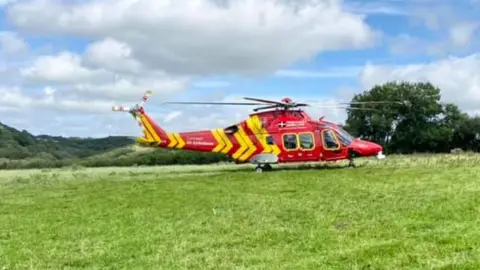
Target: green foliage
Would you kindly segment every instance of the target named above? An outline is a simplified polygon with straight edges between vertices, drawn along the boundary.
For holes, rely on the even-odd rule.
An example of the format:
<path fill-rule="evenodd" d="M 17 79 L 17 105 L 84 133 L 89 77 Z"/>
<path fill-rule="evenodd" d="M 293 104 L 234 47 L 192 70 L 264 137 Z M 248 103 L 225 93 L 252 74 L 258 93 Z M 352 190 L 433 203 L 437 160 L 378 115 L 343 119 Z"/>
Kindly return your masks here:
<path fill-rule="evenodd" d="M 376 106 L 375 111 L 361 110 L 349 110 L 345 128 L 355 135 L 382 144 L 388 153 L 436 152 L 448 152 L 454 148 L 461 148 L 465 150 L 478 150 L 476 136 L 480 132 L 480 128 L 476 124 L 478 120 L 471 119 L 454 104 L 441 104 L 440 99 L 440 89 L 429 83 L 389 82 L 382 85 L 377 85 L 370 90 L 354 96 L 351 102 L 369 102 L 388 101 L 393 102 Z"/>
<path fill-rule="evenodd" d="M 0 123 L 0 169 L 58 168 L 68 166 L 97 167 L 122 166 L 185 164 L 204 164 L 215 163 L 230 160 L 225 156 L 220 154 L 170 150 L 164 149 L 147 149 L 140 151 L 134 146 L 134 139 L 127 137 L 85 138 L 73 138 L 57 137 L 44 135 L 34 136 L 26 131 L 20 131 Z"/>
<path fill-rule="evenodd" d="M 97 139 L 95 138 L 68 138 L 48 136 L 46 135 L 35 136 L 24 130 L 20 131 L 0 123 L 0 158 L 6 158 L 14 160 L 33 159 L 38 158 L 42 159 L 46 157 L 53 160 L 58 160 L 70 158 L 82 158 L 102 153 L 121 147 L 130 145 L 134 142 L 132 138 L 126 137 L 110 137 Z"/>
<path fill-rule="evenodd" d="M 118 149 L 104 155 L 93 156 L 87 159 L 79 160 L 73 163 L 86 167 L 99 167 L 122 166 L 133 166 L 131 165 L 139 166 L 162 165 L 185 164 L 210 164 L 225 161 L 229 161 L 229 158 L 224 155 L 215 153 L 204 153 L 191 151 L 181 150 L 157 149 L 146 149 L 143 151 L 134 150 L 133 147 Z"/>

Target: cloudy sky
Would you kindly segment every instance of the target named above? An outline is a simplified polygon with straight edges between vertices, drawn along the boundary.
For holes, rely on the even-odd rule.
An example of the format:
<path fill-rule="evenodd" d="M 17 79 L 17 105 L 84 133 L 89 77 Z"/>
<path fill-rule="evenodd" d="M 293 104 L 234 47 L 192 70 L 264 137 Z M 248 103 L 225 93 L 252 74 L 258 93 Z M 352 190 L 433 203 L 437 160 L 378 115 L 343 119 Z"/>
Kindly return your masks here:
<path fill-rule="evenodd" d="M 146 108 L 161 125 L 172 131 L 204 129 L 232 124 L 249 113 L 249 108 L 158 106 L 163 101 L 231 101 L 244 96 L 279 99 L 289 95 L 293 100 L 348 101 L 354 93 L 363 91 L 376 84 L 395 79 L 418 81 L 428 80 L 441 88 L 444 101 L 454 102 L 470 114 L 480 111 L 480 0 L 475 0 L 365 0 L 361 1 L 309 0 L 19 0 L 0 0 L 1 11 L 0 54 L 0 122 L 38 134 L 77 136 L 140 135 L 136 122 L 127 114 L 111 112 L 112 104 L 132 105 L 138 102 L 146 89 L 155 91 Z M 341 110 L 309 110 L 313 117 L 325 116 L 341 123 L 346 114 Z"/>

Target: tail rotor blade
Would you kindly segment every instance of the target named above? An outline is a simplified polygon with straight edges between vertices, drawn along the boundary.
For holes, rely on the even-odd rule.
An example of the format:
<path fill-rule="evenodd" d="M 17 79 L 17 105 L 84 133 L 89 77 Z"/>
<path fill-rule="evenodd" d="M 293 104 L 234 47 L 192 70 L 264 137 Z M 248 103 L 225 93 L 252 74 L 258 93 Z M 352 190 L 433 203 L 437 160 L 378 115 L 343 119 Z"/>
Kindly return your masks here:
<path fill-rule="evenodd" d="M 142 98 L 141 102 L 139 104 L 138 103 L 139 107 L 143 107 L 149 98 L 152 94 L 152 92 L 153 91 L 150 90 L 146 91 L 146 92 Z"/>
<path fill-rule="evenodd" d="M 130 111 L 130 108 L 122 105 L 118 106 L 112 106 L 112 111 L 126 112 Z"/>

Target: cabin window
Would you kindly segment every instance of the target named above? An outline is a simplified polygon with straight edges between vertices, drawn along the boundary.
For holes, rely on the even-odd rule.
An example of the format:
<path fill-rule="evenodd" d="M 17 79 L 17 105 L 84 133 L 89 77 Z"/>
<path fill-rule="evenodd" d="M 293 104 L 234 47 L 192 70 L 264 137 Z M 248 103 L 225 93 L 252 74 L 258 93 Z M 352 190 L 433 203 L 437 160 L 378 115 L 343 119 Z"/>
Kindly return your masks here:
<path fill-rule="evenodd" d="M 300 135 L 299 133 L 300 147 L 304 150 L 312 150 L 314 147 L 314 139 L 312 133 L 301 133 Z"/>
<path fill-rule="evenodd" d="M 323 140 L 324 148 L 332 150 L 340 148 L 340 146 L 336 137 L 332 130 L 324 130 L 322 134 L 323 134 Z"/>
<path fill-rule="evenodd" d="M 266 139 L 266 143 L 269 145 L 274 145 L 274 143 L 275 145 L 274 140 L 272 136 L 267 136 Z"/>
<path fill-rule="evenodd" d="M 296 144 L 298 143 L 297 139 L 297 135 L 293 134 L 287 134 L 283 135 L 283 143 L 286 150 L 292 150 L 297 149 L 298 145 Z"/>

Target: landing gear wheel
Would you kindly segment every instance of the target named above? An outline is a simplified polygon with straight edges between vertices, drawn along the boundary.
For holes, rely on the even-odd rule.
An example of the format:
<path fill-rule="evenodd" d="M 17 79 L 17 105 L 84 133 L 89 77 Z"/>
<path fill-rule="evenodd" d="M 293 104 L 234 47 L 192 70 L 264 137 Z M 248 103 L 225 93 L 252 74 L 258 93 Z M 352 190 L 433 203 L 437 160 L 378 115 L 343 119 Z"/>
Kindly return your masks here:
<path fill-rule="evenodd" d="M 258 164 L 255 170 L 256 172 L 271 171 L 273 169 L 271 165 L 269 164 Z"/>
<path fill-rule="evenodd" d="M 353 161 L 352 158 L 349 162 L 348 167 L 356 168 L 356 166 Z"/>
<path fill-rule="evenodd" d="M 356 165 L 354 163 L 354 159 L 353 161 L 354 155 L 352 152 L 349 152 L 349 162 L 348 167 L 356 168 Z"/>

